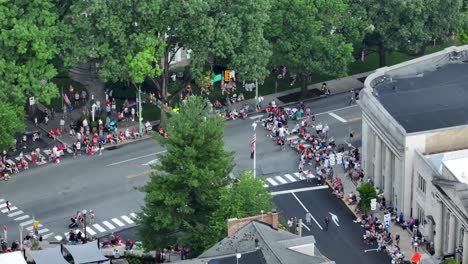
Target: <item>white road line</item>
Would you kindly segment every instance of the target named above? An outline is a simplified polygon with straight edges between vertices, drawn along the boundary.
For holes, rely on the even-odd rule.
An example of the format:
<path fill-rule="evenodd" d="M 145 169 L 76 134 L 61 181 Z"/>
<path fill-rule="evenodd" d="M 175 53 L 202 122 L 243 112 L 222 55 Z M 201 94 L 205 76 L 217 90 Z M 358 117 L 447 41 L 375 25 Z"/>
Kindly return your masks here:
<path fill-rule="evenodd" d="M 288 182 L 285 180 L 280 176 L 277 176 L 275 177 L 280 183 L 285 184 Z"/>
<path fill-rule="evenodd" d="M 297 181 L 296 178 L 295 179 L 292 175 L 288 174 L 283 175 L 289 180 L 292 182 L 296 182 Z"/>
<path fill-rule="evenodd" d="M 158 160 L 159 162 L 159 159 L 155 159 L 153 160 L 152 160 L 146 163 L 142 164 L 140 164 L 144 166 L 151 165 L 157 163 Z"/>
<path fill-rule="evenodd" d="M 55 234 L 53 233 L 48 233 L 48 234 L 41 236 L 44 238 L 42 239 L 47 239 L 51 236 Z"/>
<path fill-rule="evenodd" d="M 68 148 L 66 149 L 69 154 L 73 153 L 73 152 L 70 148 L 66 147 Z"/>
<path fill-rule="evenodd" d="M 136 157 L 129 159 L 117 162 L 106 165 L 107 166 L 112 166 L 117 165 L 131 161 L 147 157 L 152 156 L 163 153 L 167 152 L 167 150 L 162 150 L 164 151 L 161 151 L 154 153 L 149 154 L 137 157 Z"/>
<path fill-rule="evenodd" d="M 294 135 L 285 139 L 288 140 L 286 141 L 293 140 L 299 138 L 299 136 L 298 135 Z"/>
<path fill-rule="evenodd" d="M 319 113 L 314 114 L 317 116 L 320 115 L 328 114 L 332 112 L 336 112 L 338 111 L 347 109 L 351 108 L 360 107 L 357 105 L 351 105 L 353 106 L 348 106 L 336 109 L 334 109 L 332 110 Z"/>
<path fill-rule="evenodd" d="M 2 208 L 6 207 L 6 203 L 2 203 L 1 205 L 0 203 L 0 208 Z"/>
<path fill-rule="evenodd" d="M 16 160 L 19 161 L 22 159 L 18 156 L 19 157 L 15 157 Z"/>
<path fill-rule="evenodd" d="M 33 223 L 35 221 L 33 220 L 30 220 L 23 222 L 18 225 L 22 226 L 25 226 Z"/>
<path fill-rule="evenodd" d="M 130 216 L 135 219 L 137 216 L 135 213 L 130 213 Z"/>
<path fill-rule="evenodd" d="M 262 115 L 257 115 L 249 117 L 249 119 L 254 120 L 254 119 L 258 119 L 264 116 Z"/>
<path fill-rule="evenodd" d="M 292 193 L 308 191 L 317 190 L 325 189 L 329 188 L 328 185 L 321 185 L 323 186 L 318 186 L 303 188 L 280 191 L 274 192 L 269 193 L 274 196 L 274 195 L 278 195 Z"/>
<path fill-rule="evenodd" d="M 120 221 L 119 219 L 115 218 L 111 219 L 111 220 L 120 227 L 124 226 L 125 224 Z"/>
<path fill-rule="evenodd" d="M 292 193 L 291 193 L 303 208 L 306 212 L 307 214 L 307 212 L 310 213 L 311 216 L 314 221 L 321 230 L 323 230 L 322 226 L 321 226 L 315 218 L 304 205 L 295 194 L 294 192 Z"/>
<path fill-rule="evenodd" d="M 24 215 L 20 217 L 14 219 L 14 221 L 19 221 L 27 219 L 31 216 L 28 215 Z"/>
<path fill-rule="evenodd" d="M 332 112 L 330 112 L 329 115 L 333 117 L 339 121 L 343 123 L 345 123 L 348 121 L 344 119 L 336 114 Z"/>
<path fill-rule="evenodd" d="M 305 178 L 302 173 L 297 172 L 293 174 L 295 175 L 295 176 L 301 180 L 304 180 Z"/>
<path fill-rule="evenodd" d="M 6 202 L 5 201 L 5 199 L 0 199 L 0 203 Z"/>
<path fill-rule="evenodd" d="M 49 231 L 49 229 L 45 228 L 40 230 L 39 229 L 38 233 L 41 234 L 45 233 Z"/>
<path fill-rule="evenodd" d="M 88 226 L 87 225 L 86 230 L 91 236 L 92 236 L 96 234 L 97 233 L 93 230 Z"/>
<path fill-rule="evenodd" d="M 366 253 L 372 251 L 378 251 L 379 249 L 380 248 L 377 248 L 373 249 L 369 249 L 363 251 Z"/>
<path fill-rule="evenodd" d="M 8 159 L 6 161 L 11 165 L 15 165 L 15 164 L 12 160 Z"/>
<path fill-rule="evenodd" d="M 32 157 L 28 154 L 26 154 L 25 157 L 30 161 L 32 161 Z"/>
<path fill-rule="evenodd" d="M 57 241 L 60 241 L 64 238 L 62 236 L 58 235 L 54 237 Z"/>
<path fill-rule="evenodd" d="M 13 210 L 19 209 L 17 207 L 13 206 L 14 207 L 10 207 L 10 211 L 15 211 Z M 8 209 L 4 209 L 0 211 L 3 213 L 7 213 L 8 211 Z"/>
<path fill-rule="evenodd" d="M 16 211 L 12 213 L 10 213 L 9 212 L 8 217 L 13 217 L 23 214 L 24 212 L 20 210 Z"/>
<path fill-rule="evenodd" d="M 266 179 L 271 185 L 276 186 L 279 184 L 277 183 L 271 178 L 268 178 Z"/>
<path fill-rule="evenodd" d="M 309 232 L 310 230 L 310 229 L 307 225 L 302 222 L 302 226 L 305 227 Z"/>
<path fill-rule="evenodd" d="M 103 227 L 98 224 L 94 224 L 93 227 L 98 230 L 98 231 L 102 233 L 102 232 L 106 232 L 106 231 Z"/>
<path fill-rule="evenodd" d="M 33 226 L 30 226 L 26 228 L 26 230 L 31 231 L 33 228 Z M 41 225 L 40 223 L 38 227 L 43 227 L 42 223 Z"/>
<path fill-rule="evenodd" d="M 134 221 L 129 218 L 128 216 L 124 215 L 120 217 L 129 224 L 134 224 Z"/>
<path fill-rule="evenodd" d="M 114 226 L 110 223 L 107 221 L 103 221 L 102 223 L 110 229 L 113 230 L 111 229 L 115 229 L 115 226 Z"/>

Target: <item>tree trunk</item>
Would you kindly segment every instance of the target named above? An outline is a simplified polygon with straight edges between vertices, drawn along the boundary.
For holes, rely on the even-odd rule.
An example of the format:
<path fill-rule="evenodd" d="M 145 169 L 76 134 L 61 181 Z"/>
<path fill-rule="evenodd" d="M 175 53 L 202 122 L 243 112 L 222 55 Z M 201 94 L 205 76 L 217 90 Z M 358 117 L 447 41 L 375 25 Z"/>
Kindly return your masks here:
<path fill-rule="evenodd" d="M 386 56 L 385 56 L 386 54 L 384 44 L 382 40 L 379 45 L 379 68 L 382 67 L 386 66 Z"/>
<path fill-rule="evenodd" d="M 308 76 L 305 74 L 301 74 L 301 79 L 302 77 L 303 84 L 301 88 L 301 97 L 305 97 L 307 93 L 308 89 L 307 90 L 308 82 Z"/>

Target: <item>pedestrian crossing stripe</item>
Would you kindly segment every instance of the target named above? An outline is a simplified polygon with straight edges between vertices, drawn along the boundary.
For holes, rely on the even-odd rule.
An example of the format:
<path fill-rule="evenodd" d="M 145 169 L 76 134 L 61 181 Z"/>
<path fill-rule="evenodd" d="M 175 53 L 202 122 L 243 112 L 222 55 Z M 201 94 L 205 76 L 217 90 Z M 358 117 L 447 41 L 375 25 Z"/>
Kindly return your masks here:
<path fill-rule="evenodd" d="M 291 182 L 293 182 L 297 181 L 293 176 L 289 174 L 285 174 L 284 176 Z"/>
<path fill-rule="evenodd" d="M 19 221 L 27 219 L 31 216 L 27 215 L 24 215 L 22 216 L 21 216 L 17 218 L 14 219 L 14 221 Z"/>
<path fill-rule="evenodd" d="M 92 236 L 96 234 L 96 232 L 89 227 L 87 225 L 86 229 L 87 233 L 88 233 Z"/>
<path fill-rule="evenodd" d="M 288 182 L 281 177 L 282 176 L 276 176 L 275 178 L 282 184 L 286 184 Z"/>
<path fill-rule="evenodd" d="M 111 220 L 120 227 L 124 226 L 125 224 L 120 221 L 119 219 L 115 218 L 111 219 Z"/>
<path fill-rule="evenodd" d="M 271 178 L 268 178 L 266 179 L 271 185 L 276 186 L 279 184 L 277 183 Z"/>
<path fill-rule="evenodd" d="M 295 175 L 295 176 L 302 180 L 304 180 L 305 179 L 303 175 L 302 174 L 302 173 L 297 172 L 293 174 Z"/>
<path fill-rule="evenodd" d="M 132 220 L 127 216 L 124 215 L 120 217 L 129 224 L 134 224 L 134 221 Z"/>
<path fill-rule="evenodd" d="M 135 219 L 137 216 L 135 213 L 132 213 L 129 215 Z"/>
<path fill-rule="evenodd" d="M 62 236 L 58 235 L 54 237 L 57 241 L 60 241 L 64 238 Z"/>
<path fill-rule="evenodd" d="M 293 140 L 299 138 L 299 136 L 298 135 L 294 135 L 292 136 L 287 138 L 287 141 Z"/>
<path fill-rule="evenodd" d="M 0 203 L 2 203 L 6 201 L 4 199 L 0 199 Z"/>
<path fill-rule="evenodd" d="M 19 225 L 23 227 L 24 226 L 31 224 L 35 221 L 33 220 L 29 220 L 24 222 L 23 222 L 19 224 Z"/>
<path fill-rule="evenodd" d="M 39 229 L 38 233 L 41 234 L 45 233 L 49 231 L 49 229 L 45 228 L 40 230 Z"/>
<path fill-rule="evenodd" d="M 10 207 L 10 211 L 15 211 L 13 210 L 19 209 L 17 207 L 13 206 L 14 207 Z M 7 213 L 8 211 L 8 209 L 4 209 L 0 211 L 3 213 Z M 6 207 L 6 204 L 5 205 Z"/>
<path fill-rule="evenodd" d="M 98 231 L 102 233 L 106 231 L 103 227 L 98 224 L 94 224 L 93 227 L 98 230 Z"/>
<path fill-rule="evenodd" d="M 103 221 L 102 223 L 110 229 L 113 230 L 111 229 L 115 229 L 115 226 L 114 226 L 110 223 L 107 221 Z"/>
<path fill-rule="evenodd" d="M 33 230 L 33 227 L 35 226 L 30 226 L 25 229 L 29 231 Z M 38 227 L 43 227 L 42 223 L 41 225 L 40 223 Z"/>
<path fill-rule="evenodd" d="M 18 156 L 19 157 L 15 157 L 16 160 L 19 161 L 22 159 Z"/>
<path fill-rule="evenodd" d="M 15 165 L 15 164 L 12 160 L 8 159 L 6 161 L 11 165 Z"/>
<path fill-rule="evenodd" d="M 53 235 L 55 234 L 53 233 L 49 233 L 45 235 L 43 235 L 43 239 L 47 239 Z"/>
<path fill-rule="evenodd" d="M 13 217 L 23 214 L 24 212 L 20 210 L 16 211 L 12 213 L 10 213 L 9 212 L 8 217 Z"/>

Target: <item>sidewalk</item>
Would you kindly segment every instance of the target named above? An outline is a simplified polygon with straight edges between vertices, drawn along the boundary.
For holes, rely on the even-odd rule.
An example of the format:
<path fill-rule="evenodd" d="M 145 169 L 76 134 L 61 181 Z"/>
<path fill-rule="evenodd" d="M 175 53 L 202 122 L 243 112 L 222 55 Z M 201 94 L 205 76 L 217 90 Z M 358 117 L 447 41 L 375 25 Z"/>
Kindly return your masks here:
<path fill-rule="evenodd" d="M 353 89 L 360 88 L 364 87 L 363 79 L 374 71 L 369 71 L 371 72 L 367 72 L 345 77 L 332 80 L 325 81 L 332 94 L 337 94 L 349 92 Z M 277 105 L 282 106 L 290 105 L 298 103 L 299 101 L 295 102 L 282 102 L 279 98 L 283 96 L 296 93 L 301 92 L 301 88 L 295 88 L 285 91 L 276 93 L 276 94 L 263 95 L 261 90 L 259 90 L 259 96 L 264 96 L 263 106 L 262 110 L 265 109 L 272 100 L 275 100 Z M 249 114 L 255 113 L 255 104 L 256 106 L 255 98 L 251 98 L 228 106 L 229 110 L 237 109 L 238 110 L 242 108 L 245 103 L 248 103 L 250 106 L 250 110 Z M 321 89 L 322 85 L 322 82 L 308 85 L 308 90 Z M 321 97 L 314 97 L 312 98 L 305 98 L 301 101 L 313 100 Z M 239 92 L 244 92 L 243 90 L 239 90 Z"/>
<path fill-rule="evenodd" d="M 400 227 L 392 223 L 388 230 L 392 235 L 393 238 L 396 234 L 400 234 L 400 242 L 399 244 L 401 252 L 403 252 L 405 256 L 405 260 L 410 260 L 415 250 L 412 247 L 412 233 L 410 233 L 409 229 L 404 230 Z M 343 187 L 344 191 L 342 202 L 346 204 L 347 206 L 353 213 L 357 217 L 356 211 L 357 205 L 349 205 L 345 200 L 349 193 L 354 192 L 357 196 L 359 201 L 359 194 L 355 189 L 359 186 L 352 181 L 351 181 L 350 177 L 346 177 L 344 173 L 344 169 L 341 164 L 337 164 L 333 166 L 336 177 L 342 180 Z M 380 210 L 377 210 L 372 212 L 374 216 L 378 218 L 383 223 L 383 218 L 384 212 Z M 424 247 L 419 247 L 419 252 L 428 254 Z M 332 188 L 331 180 L 327 180 L 327 184 Z M 377 248 L 377 244 L 375 247 Z M 364 235 L 364 228 L 363 233 Z"/>

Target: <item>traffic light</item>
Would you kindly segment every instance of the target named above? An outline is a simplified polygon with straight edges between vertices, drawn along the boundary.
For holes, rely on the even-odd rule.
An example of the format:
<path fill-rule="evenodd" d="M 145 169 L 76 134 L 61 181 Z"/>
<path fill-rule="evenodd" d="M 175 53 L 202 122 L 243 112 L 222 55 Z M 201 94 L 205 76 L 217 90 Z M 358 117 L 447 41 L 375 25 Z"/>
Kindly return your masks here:
<path fill-rule="evenodd" d="M 33 224 L 33 228 L 37 230 L 39 227 L 40 222 L 37 220 L 35 220 Z"/>
<path fill-rule="evenodd" d="M 224 73 L 224 82 L 230 82 L 231 78 L 231 71 L 229 70 L 225 70 Z"/>

